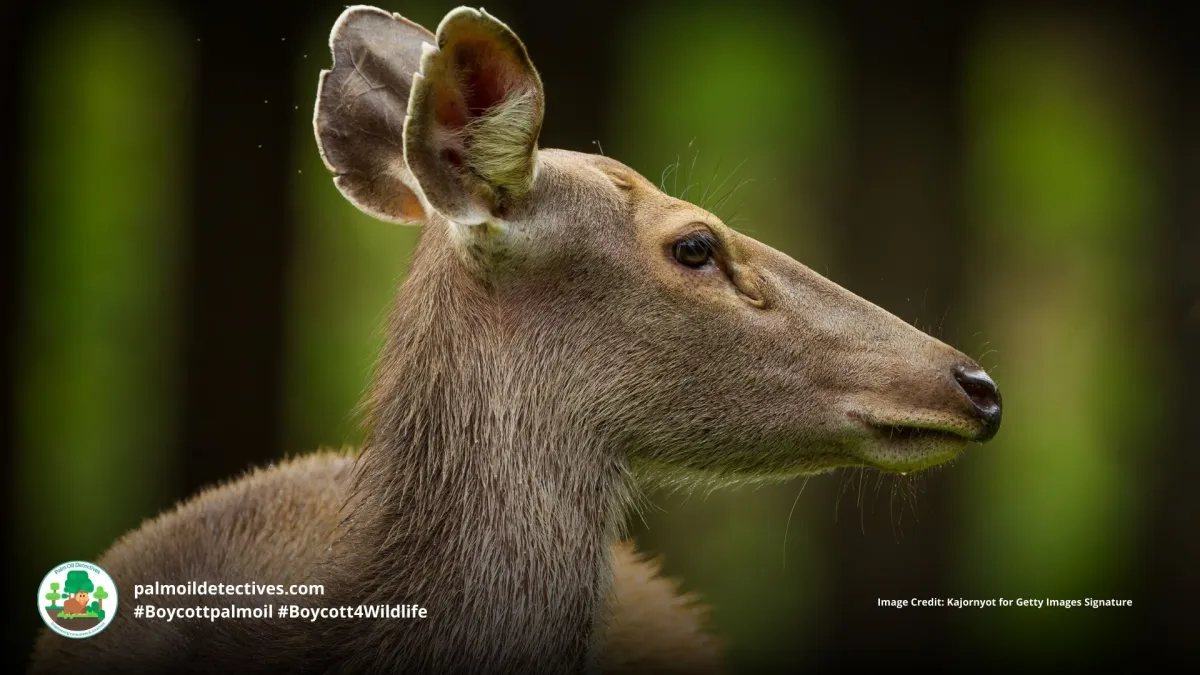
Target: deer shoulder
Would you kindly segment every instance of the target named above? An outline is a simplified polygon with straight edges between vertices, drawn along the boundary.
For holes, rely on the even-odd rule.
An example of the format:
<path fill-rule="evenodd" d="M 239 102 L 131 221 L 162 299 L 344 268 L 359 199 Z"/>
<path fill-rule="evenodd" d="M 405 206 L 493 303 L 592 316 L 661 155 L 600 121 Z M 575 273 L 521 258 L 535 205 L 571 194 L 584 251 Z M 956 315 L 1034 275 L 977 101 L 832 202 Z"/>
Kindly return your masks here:
<path fill-rule="evenodd" d="M 287 460 L 268 468 L 256 468 L 237 480 L 208 489 L 122 538 L 98 562 L 125 593 L 146 582 L 183 583 L 193 580 L 272 583 L 304 583 L 317 581 L 310 572 L 312 564 L 334 553 L 351 484 L 355 455 L 351 450 L 326 450 Z M 657 564 L 638 553 L 631 540 L 614 544 L 612 597 L 604 651 L 605 673 L 716 673 L 721 659 L 717 641 L 705 631 L 706 608 L 661 574 Z M 227 651 L 241 647 L 237 634 L 222 634 L 219 624 L 203 622 L 159 624 L 150 632 L 142 622 L 116 621 L 103 633 L 90 640 L 65 642 L 62 638 L 44 630 L 35 649 L 35 663 L 49 667 L 48 673 L 71 663 L 100 662 L 130 673 L 176 670 L 185 655 L 212 658 L 196 650 Z M 197 599 L 179 595 L 155 595 L 138 601 L 169 608 L 195 605 Z M 123 612 L 134 607 L 129 594 Z"/>

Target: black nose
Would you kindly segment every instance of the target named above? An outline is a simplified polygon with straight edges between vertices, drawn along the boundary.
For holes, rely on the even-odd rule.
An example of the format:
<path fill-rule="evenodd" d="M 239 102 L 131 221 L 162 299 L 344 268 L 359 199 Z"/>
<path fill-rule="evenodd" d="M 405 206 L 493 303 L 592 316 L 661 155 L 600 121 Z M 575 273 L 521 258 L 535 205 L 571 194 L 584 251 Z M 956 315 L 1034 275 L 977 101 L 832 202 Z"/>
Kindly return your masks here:
<path fill-rule="evenodd" d="M 986 426 L 975 440 L 981 442 L 989 440 L 995 436 L 1000 426 L 1002 413 L 1002 399 L 996 384 L 984 371 L 975 367 L 958 366 L 954 371 L 956 380 L 973 405 L 975 414 Z"/>

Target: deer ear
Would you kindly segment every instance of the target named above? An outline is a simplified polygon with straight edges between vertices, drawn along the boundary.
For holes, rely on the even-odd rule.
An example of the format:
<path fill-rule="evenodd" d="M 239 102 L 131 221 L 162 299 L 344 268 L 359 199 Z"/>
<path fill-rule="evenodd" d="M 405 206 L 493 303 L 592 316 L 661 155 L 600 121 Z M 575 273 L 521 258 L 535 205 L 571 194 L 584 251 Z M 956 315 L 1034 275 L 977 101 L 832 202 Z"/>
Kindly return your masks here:
<path fill-rule="evenodd" d="M 393 222 L 412 223 L 424 221 L 426 215 L 418 194 L 419 188 L 404 160 L 404 121 L 415 72 L 420 65 L 423 45 L 434 43 L 434 35 L 424 28 L 400 16 L 373 7 L 353 6 L 344 11 L 333 27 L 330 39 L 333 67 L 321 73 L 314 115 L 314 128 L 323 161 L 335 175 L 334 182 L 345 197 L 361 210 L 377 218 Z"/>
<path fill-rule="evenodd" d="M 534 179 L 538 138 L 542 124 L 544 105 L 542 83 L 520 39 L 505 25 L 485 12 L 463 7 L 450 12 L 438 27 L 435 46 L 424 46 L 420 71 L 414 78 L 405 127 L 405 158 L 429 206 L 458 224 L 476 225 L 504 215 L 509 206 L 529 193 Z"/>

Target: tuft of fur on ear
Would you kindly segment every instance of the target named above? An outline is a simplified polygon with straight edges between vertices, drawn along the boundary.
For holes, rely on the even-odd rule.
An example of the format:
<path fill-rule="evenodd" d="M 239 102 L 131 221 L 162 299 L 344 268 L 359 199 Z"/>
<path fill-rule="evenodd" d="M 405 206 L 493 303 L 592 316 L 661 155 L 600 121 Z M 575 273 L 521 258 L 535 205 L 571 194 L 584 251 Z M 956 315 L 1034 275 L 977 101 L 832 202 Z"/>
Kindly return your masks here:
<path fill-rule="evenodd" d="M 333 26 L 330 39 L 333 67 L 321 72 L 314 114 L 314 130 L 324 163 L 335 175 L 334 182 L 343 195 L 361 210 L 385 221 L 408 223 L 423 222 L 426 216 L 419 194 L 419 187 L 404 159 L 404 123 L 415 72 L 421 64 L 422 48 L 435 42 L 432 32 L 400 16 L 369 6 L 352 6 L 345 10 Z"/>
<path fill-rule="evenodd" d="M 483 11 L 463 7 L 450 12 L 438 27 L 435 46 L 424 46 L 420 71 L 414 78 L 404 132 L 406 160 L 429 205 L 454 222 L 466 225 L 480 224 L 503 215 L 511 203 L 526 196 L 535 178 L 537 142 L 545 108 L 541 81 L 520 39 L 504 24 Z"/>

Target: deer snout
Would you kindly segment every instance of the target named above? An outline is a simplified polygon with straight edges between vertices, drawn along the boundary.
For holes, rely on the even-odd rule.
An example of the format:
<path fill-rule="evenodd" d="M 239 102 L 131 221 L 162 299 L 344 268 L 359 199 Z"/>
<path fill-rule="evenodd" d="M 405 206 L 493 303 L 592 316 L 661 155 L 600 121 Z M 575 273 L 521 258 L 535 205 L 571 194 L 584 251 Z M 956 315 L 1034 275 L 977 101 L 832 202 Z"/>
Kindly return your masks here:
<path fill-rule="evenodd" d="M 868 378 L 862 390 L 851 395 L 848 416 L 867 429 L 865 440 L 860 447 L 862 456 L 869 465 L 889 471 L 916 471 L 948 461 L 956 456 L 971 442 L 987 442 L 996 435 L 1001 422 L 1002 399 L 996 382 L 969 357 L 939 341 L 926 337 L 925 341 L 883 356 L 876 364 L 891 373 L 888 378 Z"/>
<path fill-rule="evenodd" d="M 959 365 L 954 368 L 954 377 L 959 386 L 971 402 L 974 414 L 984 425 L 974 440 L 980 442 L 988 441 L 996 435 L 1000 426 L 1002 415 L 1002 398 L 996 383 L 981 369 L 974 365 L 968 366 Z"/>

